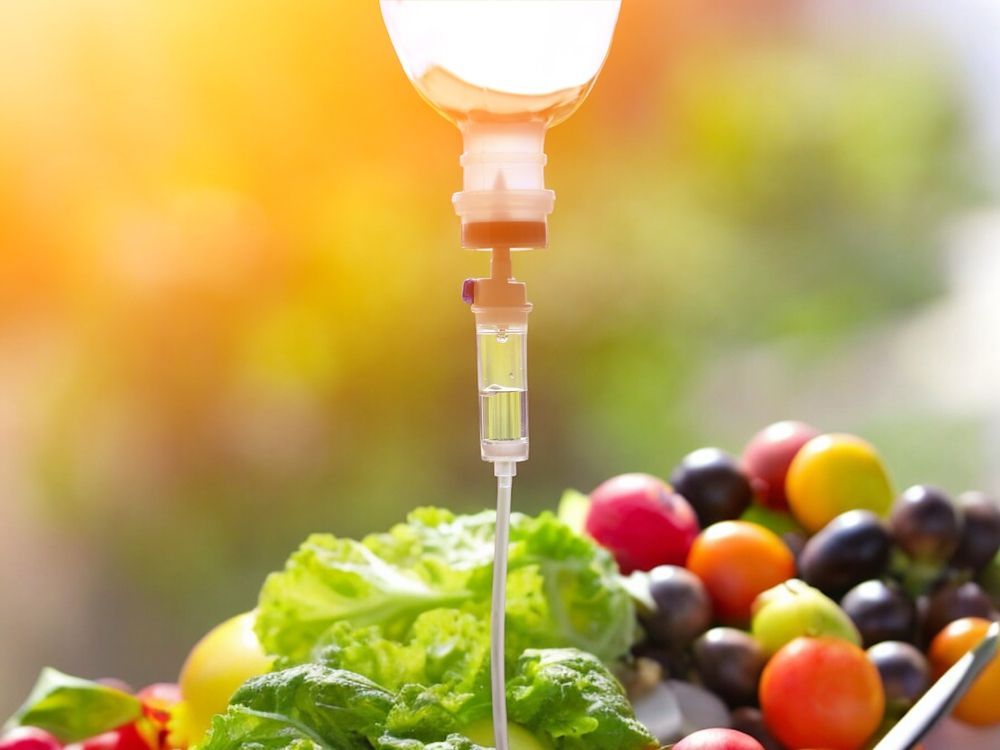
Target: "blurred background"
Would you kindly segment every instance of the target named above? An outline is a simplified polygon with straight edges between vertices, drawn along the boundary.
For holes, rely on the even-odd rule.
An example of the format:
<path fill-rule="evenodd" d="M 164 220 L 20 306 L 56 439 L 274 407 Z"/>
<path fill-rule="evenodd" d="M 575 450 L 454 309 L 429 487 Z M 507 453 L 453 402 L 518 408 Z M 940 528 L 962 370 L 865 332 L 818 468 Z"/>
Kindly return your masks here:
<path fill-rule="evenodd" d="M 34 0 L 0 4 L 0 715 L 13 711 L 43 664 L 91 677 L 115 675 L 137 684 L 173 678 L 195 638 L 224 617 L 252 607 L 261 581 L 310 530 L 356 535 L 385 528 L 418 503 L 475 511 L 494 502 L 489 468 L 479 462 L 472 317 L 459 300 L 460 281 L 486 271 L 487 256 L 461 251 L 449 197 L 460 184 L 458 131 L 418 99 L 397 63 L 375 3 L 352 0 Z M 856 431 L 881 447 L 898 488 L 922 480 L 952 489 L 1000 490 L 1000 293 L 1000 50 L 1000 8 L 988 1 L 625 0 L 609 62 L 587 104 L 549 136 L 547 182 L 558 194 L 548 250 L 517 256 L 515 272 L 531 285 L 532 460 L 520 470 L 514 504 L 527 511 L 553 507 L 566 486 L 588 491 L 611 474 L 637 470 L 665 476 L 684 452 L 709 443 L 737 452 L 753 431 L 780 418 L 801 418 L 826 429 Z"/>

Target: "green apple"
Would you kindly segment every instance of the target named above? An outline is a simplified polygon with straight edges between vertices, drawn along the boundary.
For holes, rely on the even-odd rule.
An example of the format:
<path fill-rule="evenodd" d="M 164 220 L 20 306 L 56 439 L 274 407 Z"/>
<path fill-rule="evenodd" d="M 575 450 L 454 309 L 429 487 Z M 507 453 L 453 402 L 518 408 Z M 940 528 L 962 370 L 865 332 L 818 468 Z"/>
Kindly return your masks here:
<path fill-rule="evenodd" d="M 787 643 L 800 636 L 840 638 L 860 647 L 862 641 L 859 631 L 846 613 L 831 599 L 799 579 L 791 579 L 760 594 L 753 606 L 752 633 L 767 654 L 771 655 Z"/>

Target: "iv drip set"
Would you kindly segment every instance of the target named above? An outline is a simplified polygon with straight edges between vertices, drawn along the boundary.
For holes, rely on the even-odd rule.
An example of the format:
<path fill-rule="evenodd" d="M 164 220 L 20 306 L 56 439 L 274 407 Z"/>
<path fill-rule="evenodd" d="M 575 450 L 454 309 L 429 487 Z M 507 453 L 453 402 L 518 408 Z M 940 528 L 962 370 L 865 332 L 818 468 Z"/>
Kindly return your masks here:
<path fill-rule="evenodd" d="M 529 456 L 527 392 L 527 322 L 531 308 L 525 284 L 514 279 L 512 251 L 547 247 L 547 217 L 553 210 L 555 194 L 544 186 L 544 141 L 546 130 L 569 117 L 588 95 L 606 58 L 620 8 L 620 0 L 381 0 L 382 14 L 393 45 L 406 74 L 422 97 L 460 129 L 465 147 L 460 159 L 464 187 L 452 199 L 461 221 L 461 246 L 492 253 L 489 277 L 465 280 L 461 296 L 475 315 L 481 458 L 493 464 L 498 486 L 491 630 L 491 673 L 494 737 L 496 750 L 508 750 L 504 665 L 504 622 L 507 548 L 512 482 L 518 464 Z"/>

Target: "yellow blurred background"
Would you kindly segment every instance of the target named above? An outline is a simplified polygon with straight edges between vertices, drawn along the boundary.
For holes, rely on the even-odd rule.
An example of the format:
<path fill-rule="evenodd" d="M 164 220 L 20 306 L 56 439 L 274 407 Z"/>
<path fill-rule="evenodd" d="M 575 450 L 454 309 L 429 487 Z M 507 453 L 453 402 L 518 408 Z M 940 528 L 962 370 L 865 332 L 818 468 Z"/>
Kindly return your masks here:
<path fill-rule="evenodd" d="M 421 101 L 399 67 L 373 0 L 33 0 L 0 2 L 0 642 L 0 715 L 12 711 L 43 664 L 92 677 L 116 675 L 137 684 L 172 678 L 196 637 L 229 614 L 250 608 L 262 580 L 310 530 L 354 535 L 386 527 L 418 503 L 476 510 L 493 502 L 491 472 L 479 461 L 472 317 L 459 301 L 460 280 L 485 270 L 486 257 L 461 251 L 449 197 L 459 186 L 460 135 Z M 685 452 L 708 443 L 735 451 L 760 425 L 789 416 L 863 434 L 881 446 L 900 488 L 914 481 L 997 490 L 1000 405 L 985 385 L 974 329 L 1000 317 L 981 282 L 992 265 L 978 247 L 1000 233 L 988 210 L 995 197 L 975 148 L 976 105 L 953 45 L 905 11 L 874 15 L 860 3 L 752 2 L 625 0 L 610 60 L 587 104 L 549 135 L 547 181 L 558 195 L 548 250 L 517 256 L 515 273 L 528 282 L 535 308 L 530 345 L 532 460 L 519 471 L 514 505 L 533 511 L 553 506 L 565 486 L 589 490 L 608 475 L 636 469 L 664 475 Z"/>

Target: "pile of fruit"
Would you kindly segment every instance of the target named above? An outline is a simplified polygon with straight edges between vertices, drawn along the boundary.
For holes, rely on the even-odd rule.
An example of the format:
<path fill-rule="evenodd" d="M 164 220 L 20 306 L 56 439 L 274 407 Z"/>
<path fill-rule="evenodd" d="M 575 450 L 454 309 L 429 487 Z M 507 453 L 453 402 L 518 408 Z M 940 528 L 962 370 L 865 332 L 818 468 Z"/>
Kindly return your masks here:
<path fill-rule="evenodd" d="M 638 716 L 664 744 L 702 727 L 733 726 L 754 737 L 767 748 L 863 748 L 872 743 L 918 699 L 932 681 L 981 639 L 1000 605 L 1000 505 L 978 491 L 952 498 L 939 489 L 918 484 L 896 497 L 881 458 L 870 444 L 850 434 L 823 434 L 803 423 L 782 421 L 754 435 L 739 459 L 712 447 L 686 455 L 666 482 L 645 474 L 627 474 L 607 480 L 588 496 L 566 493 L 560 515 L 613 553 L 639 601 L 638 614 L 645 637 L 632 651 L 640 658 L 639 678 L 630 686 Z M 976 726 L 1000 725 L 1000 661 L 994 661 L 957 707 L 953 717 Z M 731 747 L 722 741 L 698 747 Z"/>
<path fill-rule="evenodd" d="M 1000 607 L 1000 505 L 975 491 L 951 498 L 939 489 L 918 484 L 897 496 L 875 448 L 853 435 L 823 434 L 802 423 L 781 422 L 754 436 L 739 459 L 712 447 L 686 455 L 667 482 L 646 474 L 625 474 L 604 482 L 588 496 L 567 491 L 557 516 L 512 514 L 506 618 L 507 701 L 512 750 L 649 750 L 675 742 L 674 750 L 861 750 L 872 746 L 946 669 L 980 641 Z M 157 684 L 134 693 L 122 683 L 77 679 L 48 668 L 0 735 L 0 750 L 446 750 L 486 750 L 490 745 L 489 622 L 495 516 L 489 511 L 466 516 L 424 506 L 391 529 L 356 540 L 314 533 L 264 582 L 256 610 L 224 622 L 195 646 L 175 684 Z M 1000 656 L 987 668 L 954 710 L 954 718 L 971 726 L 1000 728 Z"/>

